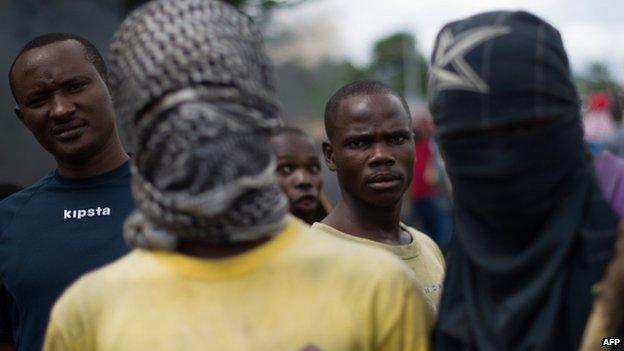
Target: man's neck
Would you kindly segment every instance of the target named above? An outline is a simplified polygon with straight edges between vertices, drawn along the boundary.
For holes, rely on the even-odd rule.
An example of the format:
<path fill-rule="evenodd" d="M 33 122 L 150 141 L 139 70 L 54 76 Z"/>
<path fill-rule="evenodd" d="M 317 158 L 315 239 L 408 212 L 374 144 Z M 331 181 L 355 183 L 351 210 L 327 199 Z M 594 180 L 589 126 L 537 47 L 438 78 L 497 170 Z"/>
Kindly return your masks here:
<path fill-rule="evenodd" d="M 115 135 L 96 153 L 90 157 L 79 162 L 69 162 L 65 160 L 61 160 L 57 159 L 58 170 L 60 175 L 66 178 L 75 179 L 83 179 L 99 175 L 108 172 L 117 168 L 127 161 L 129 157 L 123 149 L 118 137 Z"/>
<path fill-rule="evenodd" d="M 411 237 L 400 229 L 400 220 L 401 202 L 388 207 L 374 207 L 366 204 L 358 200 L 353 200 L 343 194 L 343 195 L 335 209 L 321 222 L 342 232 L 366 239 L 386 244 L 395 245 L 402 245 L 407 244 L 411 241 Z"/>

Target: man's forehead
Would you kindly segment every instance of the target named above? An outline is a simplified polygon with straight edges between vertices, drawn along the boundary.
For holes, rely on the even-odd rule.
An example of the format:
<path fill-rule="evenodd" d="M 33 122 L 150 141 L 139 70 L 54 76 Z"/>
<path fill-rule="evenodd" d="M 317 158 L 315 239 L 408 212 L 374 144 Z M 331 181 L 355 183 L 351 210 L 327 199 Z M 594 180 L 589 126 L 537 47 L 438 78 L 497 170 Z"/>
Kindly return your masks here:
<path fill-rule="evenodd" d="M 334 122 L 334 126 L 338 129 L 349 131 L 366 131 L 379 128 L 388 129 L 410 128 L 410 120 L 399 98 L 391 94 L 373 94 L 371 95 L 362 95 L 350 97 L 344 100 L 339 107 Z"/>
<path fill-rule="evenodd" d="M 336 116 L 336 122 L 343 123 L 356 123 L 365 120 L 379 120 L 392 119 L 396 117 L 407 120 L 407 113 L 400 99 L 392 93 L 373 93 L 371 94 L 360 94 L 347 97 L 340 102 Z"/>
<path fill-rule="evenodd" d="M 36 73 L 49 73 L 53 71 L 74 70 L 78 68 L 78 64 L 86 63 L 91 64 L 87 59 L 84 49 L 81 43 L 73 39 L 63 40 L 64 41 L 55 42 L 31 49 L 23 53 L 18 59 L 14 68 L 14 74 L 27 76 Z"/>
<path fill-rule="evenodd" d="M 273 146 L 274 150 L 278 153 L 286 155 L 292 155 L 301 153 L 316 154 L 315 145 L 314 147 L 313 139 L 304 135 L 297 134 L 293 133 L 285 133 L 272 137 L 270 141 Z"/>

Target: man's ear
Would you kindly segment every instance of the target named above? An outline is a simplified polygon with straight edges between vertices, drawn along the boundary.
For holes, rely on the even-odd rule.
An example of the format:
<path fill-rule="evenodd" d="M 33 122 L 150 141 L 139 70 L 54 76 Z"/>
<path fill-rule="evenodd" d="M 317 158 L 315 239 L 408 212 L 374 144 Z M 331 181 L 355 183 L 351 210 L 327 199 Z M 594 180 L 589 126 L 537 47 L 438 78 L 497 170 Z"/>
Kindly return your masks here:
<path fill-rule="evenodd" d="M 18 105 L 17 104 L 14 108 L 14 112 L 15 114 L 21 122 L 25 124 L 22 114 L 22 113 Z"/>
<path fill-rule="evenodd" d="M 335 172 L 336 168 L 334 160 L 334 154 L 333 149 L 331 145 L 328 141 L 324 141 L 322 144 L 322 149 L 325 161 L 327 166 L 330 171 Z"/>

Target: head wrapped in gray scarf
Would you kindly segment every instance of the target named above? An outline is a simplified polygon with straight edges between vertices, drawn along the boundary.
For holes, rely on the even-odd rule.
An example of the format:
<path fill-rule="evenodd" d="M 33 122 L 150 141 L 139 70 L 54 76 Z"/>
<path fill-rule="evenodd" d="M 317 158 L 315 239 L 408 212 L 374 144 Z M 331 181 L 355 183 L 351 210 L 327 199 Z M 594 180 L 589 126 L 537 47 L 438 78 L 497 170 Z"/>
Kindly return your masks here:
<path fill-rule="evenodd" d="M 217 244 L 228 244 L 254 240 L 279 230 L 284 226 L 287 203 L 274 178 L 274 160 L 266 139 L 268 132 L 279 124 L 271 67 L 265 54 L 261 36 L 249 18 L 231 6 L 216 0 L 162 0 L 149 3 L 132 13 L 121 25 L 110 44 L 111 83 L 115 107 L 126 142 L 134 152 L 132 168 L 133 192 L 138 208 L 126 221 L 124 236 L 131 245 L 146 248 L 174 249 L 179 239 L 201 239 Z"/>

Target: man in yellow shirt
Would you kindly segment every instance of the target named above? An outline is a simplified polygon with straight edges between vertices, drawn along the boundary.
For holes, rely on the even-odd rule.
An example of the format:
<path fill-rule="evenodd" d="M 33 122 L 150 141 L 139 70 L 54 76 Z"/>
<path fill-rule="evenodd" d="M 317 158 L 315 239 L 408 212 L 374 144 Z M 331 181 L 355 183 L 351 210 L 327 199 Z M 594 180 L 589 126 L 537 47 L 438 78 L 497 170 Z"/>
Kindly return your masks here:
<path fill-rule="evenodd" d="M 342 195 L 336 207 L 322 222 L 313 224 L 313 228 L 350 240 L 385 249 L 397 255 L 413 270 L 429 304 L 435 309 L 439 301 L 444 272 L 444 259 L 437 245 L 427 235 L 400 223 L 401 200 L 411 181 L 414 158 L 414 141 L 410 126 L 411 119 L 409 109 L 403 97 L 387 85 L 373 80 L 363 80 L 351 83 L 338 90 L 330 99 L 325 109 L 325 125 L 328 141 L 323 143 L 323 152 L 329 169 L 337 173 Z"/>
<path fill-rule="evenodd" d="M 59 301 L 53 311 L 46 339 L 45 350 L 148 350 L 152 351 L 165 350 L 362 350 L 427 350 L 428 332 L 432 319 L 408 271 L 390 254 L 352 244 L 311 230 L 302 222 L 290 217 L 286 228 L 258 247 L 238 255 L 220 259 L 207 259 L 175 252 L 136 250 L 116 263 L 80 279 Z"/>
<path fill-rule="evenodd" d="M 128 144 L 135 152 L 132 162 L 133 192 L 138 208 L 126 221 L 124 237 L 136 249 L 116 262 L 81 278 L 65 292 L 52 310 L 43 350 L 113 350 L 117 351 L 202 350 L 336 350 L 389 351 L 426 350 L 432 318 L 411 273 L 395 257 L 383 251 L 349 243 L 315 231 L 291 217 L 274 175 L 275 161 L 266 137 L 278 123 L 273 84 L 259 33 L 248 18 L 226 3 L 206 0 L 162 0 L 142 6 L 123 23 L 110 44 L 111 82 L 116 110 L 123 119 Z"/>

